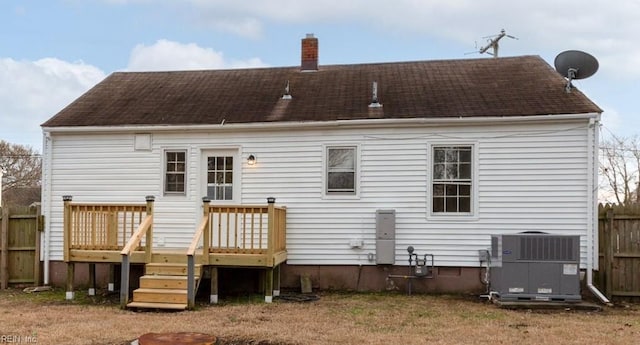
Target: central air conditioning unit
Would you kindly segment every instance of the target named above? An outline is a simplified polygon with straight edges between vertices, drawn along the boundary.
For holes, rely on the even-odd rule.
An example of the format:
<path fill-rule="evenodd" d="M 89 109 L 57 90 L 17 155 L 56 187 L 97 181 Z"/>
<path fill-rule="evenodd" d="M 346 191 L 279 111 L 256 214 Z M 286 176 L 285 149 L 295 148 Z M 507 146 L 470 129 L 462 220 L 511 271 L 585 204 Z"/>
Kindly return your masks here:
<path fill-rule="evenodd" d="M 576 302 L 581 300 L 580 285 L 580 236 L 554 235 L 539 233 L 520 233 L 522 234 L 491 235 L 490 282 L 490 291 L 498 296 L 500 301 L 551 301 Z"/>

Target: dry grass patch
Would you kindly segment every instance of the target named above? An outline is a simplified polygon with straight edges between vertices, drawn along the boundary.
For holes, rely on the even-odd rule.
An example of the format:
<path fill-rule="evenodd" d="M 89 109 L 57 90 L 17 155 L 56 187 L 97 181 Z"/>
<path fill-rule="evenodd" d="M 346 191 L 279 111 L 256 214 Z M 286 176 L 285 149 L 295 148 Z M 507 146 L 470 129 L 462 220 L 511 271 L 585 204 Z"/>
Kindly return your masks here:
<path fill-rule="evenodd" d="M 278 345 L 301 344 L 512 344 L 635 344 L 640 340 L 640 308 L 633 306 L 626 308 L 608 308 L 601 312 L 568 311 L 539 312 L 502 310 L 491 304 L 466 297 L 438 295 L 360 294 L 326 293 L 316 302 L 300 303 L 279 302 L 266 304 L 249 299 L 238 299 L 215 306 L 200 306 L 197 311 L 177 312 L 137 312 L 120 310 L 111 298 L 89 298 L 80 291 L 78 301 L 66 302 L 61 291 L 25 294 L 17 290 L 0 291 L 0 335 L 37 336 L 37 344 L 126 344 L 144 333 L 179 332 L 197 332 L 211 334 L 222 338 L 224 344 L 263 344 Z"/>

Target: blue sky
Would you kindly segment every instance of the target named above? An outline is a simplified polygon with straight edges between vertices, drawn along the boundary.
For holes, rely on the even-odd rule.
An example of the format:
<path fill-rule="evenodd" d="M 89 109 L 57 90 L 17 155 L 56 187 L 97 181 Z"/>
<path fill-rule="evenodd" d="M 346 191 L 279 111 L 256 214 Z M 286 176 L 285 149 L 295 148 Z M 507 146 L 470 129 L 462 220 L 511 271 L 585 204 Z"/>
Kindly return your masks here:
<path fill-rule="evenodd" d="M 41 149 L 41 131 L 39 125 L 112 72 L 118 71 L 166 70 L 276 66 L 292 66 L 300 64 L 300 39 L 312 32 L 320 39 L 320 64 L 328 64 L 470 58 L 491 58 L 487 55 L 471 54 L 487 42 L 487 36 L 498 34 L 502 28 L 519 39 L 502 39 L 500 56 L 541 55 L 551 66 L 556 55 L 565 50 L 577 49 L 589 52 L 600 60 L 600 70 L 592 77 L 574 83 L 603 109 L 604 134 L 611 132 L 623 136 L 633 136 L 639 133 L 640 47 L 636 40 L 640 35 L 640 0 L 603 1 L 583 0 L 540 0 L 533 2 L 486 0 L 415 1 L 341 0 L 304 1 L 284 0 L 86 0 L 32 1 L 4 0 L 0 2 L 0 139 Z"/>

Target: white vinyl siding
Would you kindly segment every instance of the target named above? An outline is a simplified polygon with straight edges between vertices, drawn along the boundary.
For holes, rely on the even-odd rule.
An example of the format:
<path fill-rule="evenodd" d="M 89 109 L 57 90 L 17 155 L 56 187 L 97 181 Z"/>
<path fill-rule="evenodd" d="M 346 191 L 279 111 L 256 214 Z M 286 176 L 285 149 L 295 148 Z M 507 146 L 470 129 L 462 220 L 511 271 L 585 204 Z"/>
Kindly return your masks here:
<path fill-rule="evenodd" d="M 53 134 L 52 179 L 49 221 L 54 260 L 62 260 L 62 195 L 72 195 L 77 202 L 144 202 L 145 195 L 156 195 L 154 239 L 162 238 L 165 247 L 187 247 L 201 213 L 203 182 L 202 152 L 220 147 L 236 146 L 245 162 L 249 153 L 259 157 L 259 164 L 250 167 L 243 162 L 237 172 L 242 182 L 235 204 L 266 204 L 266 197 L 276 197 L 276 205 L 287 207 L 288 264 L 332 265 L 337 264 L 374 264 L 367 260 L 368 253 L 375 253 L 375 213 L 377 209 L 396 209 L 396 264 L 403 265 L 406 261 L 406 246 L 413 245 L 418 253 L 432 253 L 438 266 L 479 266 L 478 250 L 490 247 L 490 235 L 534 231 L 582 236 L 582 264 L 586 262 L 586 232 L 589 222 L 591 188 L 588 163 L 588 136 L 591 130 L 586 119 L 555 123 L 500 124 L 465 126 L 413 126 L 386 128 L 340 128 L 317 130 L 308 129 L 273 131 L 216 131 L 214 136 L 209 132 L 194 129 L 187 132 L 154 131 L 151 151 L 134 151 L 133 134 L 96 134 L 89 135 Z M 430 147 L 443 144 L 443 137 L 460 147 L 474 142 L 473 217 L 430 217 Z M 357 148 L 357 197 L 325 198 L 326 149 L 333 146 Z M 180 198 L 163 195 L 163 148 L 187 146 L 187 194 Z M 353 238 L 365 241 L 362 249 L 352 249 L 349 243 Z"/>

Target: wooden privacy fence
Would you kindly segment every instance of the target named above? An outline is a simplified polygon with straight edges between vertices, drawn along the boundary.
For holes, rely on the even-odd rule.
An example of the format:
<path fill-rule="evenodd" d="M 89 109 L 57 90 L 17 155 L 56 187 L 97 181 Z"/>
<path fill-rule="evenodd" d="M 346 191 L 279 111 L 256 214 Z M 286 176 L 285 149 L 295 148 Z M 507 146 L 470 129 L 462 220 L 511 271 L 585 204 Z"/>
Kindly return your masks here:
<path fill-rule="evenodd" d="M 598 278 L 600 287 L 609 298 L 616 297 L 640 297 L 640 205 L 625 206 L 611 205 L 599 205 L 599 273 Z"/>
<path fill-rule="evenodd" d="M 1 213 L 0 238 L 0 288 L 5 289 L 11 284 L 21 284 L 40 285 L 40 263 L 38 254 L 40 250 L 40 233 L 43 229 L 43 224 L 40 213 L 40 207 L 25 207 L 21 208 L 3 208 Z"/>

